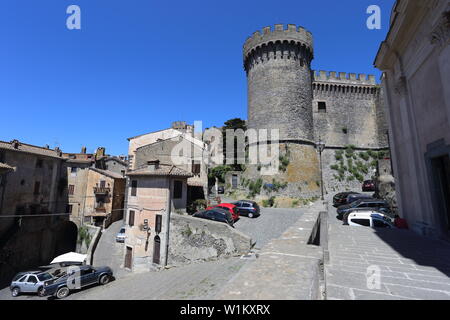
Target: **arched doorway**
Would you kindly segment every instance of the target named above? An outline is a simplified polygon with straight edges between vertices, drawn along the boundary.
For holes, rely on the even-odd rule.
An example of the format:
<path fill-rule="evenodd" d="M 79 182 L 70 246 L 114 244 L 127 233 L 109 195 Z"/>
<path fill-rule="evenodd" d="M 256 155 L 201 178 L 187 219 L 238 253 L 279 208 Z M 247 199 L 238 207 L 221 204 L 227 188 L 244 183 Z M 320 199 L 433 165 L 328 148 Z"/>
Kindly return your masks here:
<path fill-rule="evenodd" d="M 160 264 L 160 238 L 158 235 L 154 237 L 153 257 L 153 263 L 158 264 Z"/>

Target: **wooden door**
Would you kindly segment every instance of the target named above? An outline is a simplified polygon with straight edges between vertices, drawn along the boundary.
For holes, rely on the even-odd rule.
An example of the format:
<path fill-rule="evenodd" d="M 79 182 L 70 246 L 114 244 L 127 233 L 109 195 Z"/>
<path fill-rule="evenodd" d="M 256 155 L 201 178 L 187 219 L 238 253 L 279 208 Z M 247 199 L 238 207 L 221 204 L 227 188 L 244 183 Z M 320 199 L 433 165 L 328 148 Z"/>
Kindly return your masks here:
<path fill-rule="evenodd" d="M 132 268 L 132 248 L 130 247 L 126 247 L 125 264 L 125 268 L 133 269 Z"/>
<path fill-rule="evenodd" d="M 155 236 L 154 240 L 153 257 L 153 263 L 158 264 L 160 263 L 160 238 L 159 236 Z"/>

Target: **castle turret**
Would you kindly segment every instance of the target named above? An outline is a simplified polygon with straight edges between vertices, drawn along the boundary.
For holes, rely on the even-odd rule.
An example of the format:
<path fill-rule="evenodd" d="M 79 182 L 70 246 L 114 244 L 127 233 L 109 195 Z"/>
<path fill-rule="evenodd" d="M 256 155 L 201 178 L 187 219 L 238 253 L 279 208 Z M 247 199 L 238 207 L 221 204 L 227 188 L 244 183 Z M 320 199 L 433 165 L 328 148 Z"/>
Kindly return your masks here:
<path fill-rule="evenodd" d="M 256 129 L 280 129 L 280 141 L 301 141 L 312 142 L 314 138 L 313 130 L 311 62 L 313 58 L 313 43 L 312 34 L 301 27 L 297 28 L 295 25 L 289 24 L 286 30 L 282 24 L 277 24 L 273 31 L 270 26 L 263 28 L 262 33 L 256 32 L 244 43 L 244 67 L 247 74 L 248 86 L 248 127 Z"/>
<path fill-rule="evenodd" d="M 312 102 L 313 97 L 311 63 L 313 56 L 313 41 L 312 34 L 303 28 L 289 23 L 286 28 L 278 23 L 273 30 L 269 27 L 263 28 L 262 32 L 256 32 L 244 43 L 244 68 L 247 74 L 248 92 L 248 129 L 279 129 L 280 164 L 278 173 L 264 176 L 258 166 L 247 166 L 245 177 L 252 181 L 261 177 L 264 183 L 273 184 L 275 180 L 285 183 L 283 188 L 277 193 L 292 197 L 313 197 L 320 194 L 320 177 L 318 156 L 315 148 L 314 137 Z"/>

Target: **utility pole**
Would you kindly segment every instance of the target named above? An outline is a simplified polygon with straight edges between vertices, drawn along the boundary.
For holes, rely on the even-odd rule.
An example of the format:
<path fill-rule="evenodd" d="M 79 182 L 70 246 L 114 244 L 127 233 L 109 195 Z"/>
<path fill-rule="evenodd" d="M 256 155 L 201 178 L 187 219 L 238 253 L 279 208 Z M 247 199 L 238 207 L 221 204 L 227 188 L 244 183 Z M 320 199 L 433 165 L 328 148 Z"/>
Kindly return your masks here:
<path fill-rule="evenodd" d="M 325 143 L 321 141 L 320 137 L 319 140 L 319 141 L 316 145 L 317 149 L 319 153 L 320 170 L 321 188 L 321 200 L 324 200 L 324 196 L 323 179 L 322 160 L 322 153 L 325 147 Z"/>
<path fill-rule="evenodd" d="M 167 266 L 168 262 L 169 247 L 169 243 L 170 237 L 169 238 L 170 226 L 171 205 L 172 203 L 172 178 L 169 177 L 168 186 L 168 192 L 166 208 L 165 223 L 165 228 L 166 232 L 165 237 L 165 249 L 164 266 Z"/>

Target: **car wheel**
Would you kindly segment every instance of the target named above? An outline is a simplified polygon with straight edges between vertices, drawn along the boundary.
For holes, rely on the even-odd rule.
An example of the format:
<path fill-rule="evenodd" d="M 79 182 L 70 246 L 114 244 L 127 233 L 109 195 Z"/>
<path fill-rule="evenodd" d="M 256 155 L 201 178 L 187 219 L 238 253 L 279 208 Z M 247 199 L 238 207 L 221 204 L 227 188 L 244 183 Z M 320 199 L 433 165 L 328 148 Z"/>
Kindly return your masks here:
<path fill-rule="evenodd" d="M 14 287 L 11 292 L 11 294 L 14 298 L 15 297 L 19 296 L 20 292 L 20 289 L 18 287 Z"/>
<path fill-rule="evenodd" d="M 38 296 L 43 297 L 44 295 L 44 288 L 42 287 L 40 287 L 37 292 L 38 294 Z"/>
<path fill-rule="evenodd" d="M 101 285 L 105 285 L 110 282 L 110 276 L 105 274 L 106 275 L 102 275 L 100 278 L 100 281 L 99 281 Z"/>
<path fill-rule="evenodd" d="M 343 224 L 345 225 L 349 225 L 348 222 L 349 213 L 346 213 L 343 217 Z"/>
<path fill-rule="evenodd" d="M 68 287 L 62 287 L 58 289 L 56 293 L 56 296 L 58 299 L 62 299 L 68 296 L 70 291 Z"/>
<path fill-rule="evenodd" d="M 251 218 L 255 217 L 254 216 L 253 213 L 248 213 L 248 217 Z"/>

